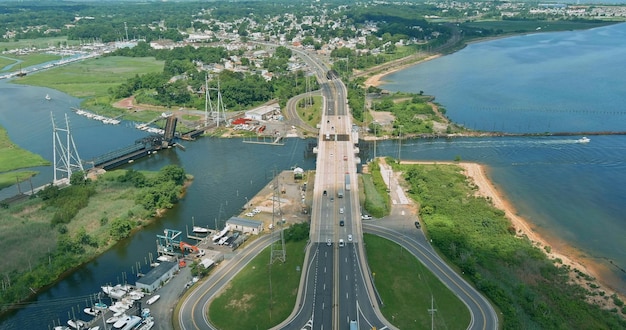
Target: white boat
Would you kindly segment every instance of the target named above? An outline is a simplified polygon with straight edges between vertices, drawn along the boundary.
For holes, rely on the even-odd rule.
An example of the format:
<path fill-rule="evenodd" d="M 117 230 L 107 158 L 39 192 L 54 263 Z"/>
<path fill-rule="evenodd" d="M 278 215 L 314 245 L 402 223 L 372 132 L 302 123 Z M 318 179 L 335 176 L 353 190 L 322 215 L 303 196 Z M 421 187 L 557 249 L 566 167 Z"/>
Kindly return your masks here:
<path fill-rule="evenodd" d="M 47 100 L 51 100 L 51 96 L 50 98 L 49 94 L 46 94 L 45 99 Z"/>
<path fill-rule="evenodd" d="M 125 327 L 127 323 L 131 320 L 132 316 L 124 315 L 121 317 L 113 324 L 113 328 L 119 329 Z"/>
<path fill-rule="evenodd" d="M 209 229 L 207 228 L 196 226 L 193 227 L 193 232 L 196 233 L 206 234 L 209 233 Z"/>
<path fill-rule="evenodd" d="M 150 316 L 146 318 L 145 318 L 136 329 L 139 330 L 150 330 L 154 325 L 154 321 L 152 317 Z"/>
<path fill-rule="evenodd" d="M 79 320 L 73 321 L 75 320 L 68 320 L 67 322 L 69 326 L 77 330 L 85 328 L 86 324 L 86 322 Z"/>
<path fill-rule="evenodd" d="M 102 311 L 92 308 L 94 307 L 88 307 L 83 310 L 84 312 L 85 313 L 91 316 L 96 316 Z"/>
<path fill-rule="evenodd" d="M 108 324 L 116 323 L 121 317 L 125 317 L 127 316 L 123 314 L 121 315 L 115 315 L 111 317 L 107 318 L 105 322 Z"/>
<path fill-rule="evenodd" d="M 108 306 L 107 305 L 103 303 L 98 302 L 96 303 L 95 303 L 93 308 L 99 310 L 106 310 Z"/>
<path fill-rule="evenodd" d="M 89 330 L 98 330 L 101 328 L 99 326 L 95 326 L 88 329 Z"/>
<path fill-rule="evenodd" d="M 147 304 L 150 305 L 156 302 L 160 297 L 160 295 L 156 295 L 147 300 Z"/>
<path fill-rule="evenodd" d="M 590 141 L 590 139 L 584 136 L 583 137 L 575 141 L 578 143 L 589 143 Z"/>
<path fill-rule="evenodd" d="M 113 325 L 113 327 L 117 329 L 128 330 L 134 329 L 141 321 L 142 320 L 140 317 L 136 316 L 132 315 L 134 316 L 130 316 L 126 319 L 118 321 L 118 322 L 122 321 L 124 321 L 120 323 L 120 326 L 116 326 L 117 322 Z"/>

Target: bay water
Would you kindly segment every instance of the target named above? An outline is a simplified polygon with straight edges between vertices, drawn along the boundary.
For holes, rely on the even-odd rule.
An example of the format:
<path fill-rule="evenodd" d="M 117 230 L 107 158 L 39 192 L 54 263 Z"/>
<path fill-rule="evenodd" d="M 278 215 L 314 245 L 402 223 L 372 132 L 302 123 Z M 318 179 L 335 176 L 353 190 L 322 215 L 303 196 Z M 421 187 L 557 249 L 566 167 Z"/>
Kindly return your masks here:
<path fill-rule="evenodd" d="M 487 164 L 489 176 L 522 216 L 534 223 L 534 229 L 549 237 L 556 247 L 576 246 L 575 253 L 583 254 L 606 267 L 604 275 L 616 289 L 626 294 L 626 275 L 614 265 L 626 268 L 626 221 L 623 216 L 626 210 L 626 136 L 592 136 L 589 144 L 576 143 L 575 138 L 553 137 L 466 138 L 425 140 L 385 141 L 377 143 L 377 155 L 397 157 L 400 146 L 402 159 L 451 161 L 456 158 Z M 273 171 L 299 166 L 307 170 L 315 168 L 315 160 L 304 155 L 309 140 L 288 139 L 284 147 L 245 144 L 239 139 L 202 138 L 192 142 L 183 142 L 188 150 L 167 150 L 131 164 L 127 168 L 157 170 L 168 164 L 180 164 L 196 178 L 183 200 L 157 221 L 39 294 L 30 305 L 0 318 L 0 329 L 47 329 L 55 321 L 65 322 L 72 308 L 78 310 L 88 304 L 88 295 L 99 291 L 102 284 L 134 280 L 131 267 L 138 261 L 143 265 L 148 254 L 155 253 L 155 236 L 167 228 L 185 231 L 194 218 L 196 225 L 219 227 L 271 179 Z M 614 130 L 621 130 L 623 109 L 611 108 L 596 96 L 589 96 L 596 110 L 570 111 L 564 104 L 557 112 L 537 101 L 551 97 L 534 98 L 521 96 L 527 102 L 511 111 L 502 100 L 497 107 L 490 102 L 490 96 L 521 94 L 526 85 L 519 82 L 491 94 L 482 89 L 495 89 L 483 75 L 489 73 L 494 81 L 515 80 L 516 76 L 497 74 L 507 66 L 524 65 L 524 61 L 511 59 L 524 57 L 536 61 L 533 67 L 550 77 L 550 69 L 556 67 L 540 59 L 543 53 L 536 46 L 578 43 L 577 49 L 595 49 L 599 52 L 613 51 L 616 57 L 624 52 L 623 37 L 626 26 L 616 25 L 593 30 L 515 37 L 471 45 L 462 51 L 388 76 L 386 89 L 420 91 L 435 95 L 453 120 L 485 130 L 540 131 Z M 79 100 L 49 89 L 0 82 L 0 122 L 15 143 L 52 161 L 52 128 L 50 112 L 62 128 L 67 113 L 77 149 L 85 160 L 130 144 L 147 133 L 133 129 L 133 123 L 125 122 L 117 126 L 105 125 L 76 115 L 69 109 L 79 105 Z M 626 86 L 619 78 L 619 67 L 589 74 L 586 85 L 589 95 L 599 83 L 609 99 L 624 97 L 605 89 L 613 86 Z M 476 63 L 487 55 L 495 57 L 489 63 L 497 67 L 473 72 L 480 84 L 466 76 L 453 76 L 452 63 Z M 578 64 L 571 72 L 587 69 L 598 55 L 589 50 L 586 57 L 571 60 Z M 52 180 L 52 167 L 40 167 L 41 173 L 32 180 L 35 187 Z M 18 191 L 16 186 L 0 190 L 0 199 L 13 195 Z M 471 93 L 465 92 L 455 97 L 448 89 L 462 90 L 467 87 L 455 85 L 471 85 Z M 372 148 L 363 148 L 362 160 L 372 158 Z M 564 60 L 570 57 L 571 49 L 566 47 L 561 55 Z M 556 57 L 559 53 L 553 48 L 546 56 Z M 575 78 L 561 77 L 561 84 Z M 524 51 L 534 49 L 536 53 L 524 55 Z M 611 79 L 611 85 L 602 85 L 605 79 Z M 540 110 L 532 110 L 536 100 Z M 43 99 L 49 93 L 52 101 Z M 576 104 L 584 102 L 585 98 L 579 98 Z"/>

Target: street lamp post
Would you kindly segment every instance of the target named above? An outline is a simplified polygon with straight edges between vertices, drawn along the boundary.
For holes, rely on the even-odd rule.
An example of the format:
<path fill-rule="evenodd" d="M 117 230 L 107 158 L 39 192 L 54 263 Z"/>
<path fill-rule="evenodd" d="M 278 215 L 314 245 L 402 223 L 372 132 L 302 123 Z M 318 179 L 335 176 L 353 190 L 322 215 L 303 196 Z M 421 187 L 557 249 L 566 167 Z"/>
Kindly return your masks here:
<path fill-rule="evenodd" d="M 399 125 L 399 141 L 398 146 L 399 144 L 398 151 L 398 163 L 400 163 L 401 155 L 401 149 L 402 135 L 401 137 L 402 131 L 401 132 L 403 125 Z"/>

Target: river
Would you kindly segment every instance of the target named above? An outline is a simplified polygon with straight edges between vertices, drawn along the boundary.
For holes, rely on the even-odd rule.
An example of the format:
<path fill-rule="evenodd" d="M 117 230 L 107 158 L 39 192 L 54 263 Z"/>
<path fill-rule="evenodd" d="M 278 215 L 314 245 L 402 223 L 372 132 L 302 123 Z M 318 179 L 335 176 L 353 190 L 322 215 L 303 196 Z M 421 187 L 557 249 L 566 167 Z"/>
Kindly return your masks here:
<path fill-rule="evenodd" d="M 377 144 L 377 155 L 397 157 L 400 145 L 402 159 L 438 160 L 449 161 L 458 158 L 488 165 L 490 177 L 524 217 L 533 222 L 537 230 L 551 238 L 553 242 L 575 246 L 583 253 L 608 266 L 606 277 L 614 287 L 626 294 L 626 275 L 609 264 L 607 259 L 626 269 L 626 220 L 622 217 L 626 210 L 626 136 L 594 136 L 589 144 L 575 143 L 575 138 L 551 137 L 466 138 L 401 141 L 382 141 Z M 97 292 L 104 283 L 117 283 L 126 278 L 132 281 L 132 268 L 137 261 L 144 265 L 149 252 L 155 253 L 155 236 L 167 228 L 182 230 L 191 225 L 192 217 L 198 225 L 219 226 L 270 180 L 273 171 L 288 169 L 296 165 L 308 170 L 315 168 L 315 159 L 303 156 L 308 140 L 287 139 L 285 146 L 247 145 L 238 139 L 203 138 L 193 142 L 183 142 L 188 150 L 171 149 L 132 164 L 132 168 L 156 170 L 167 164 L 180 164 L 196 178 L 184 199 L 163 217 L 38 295 L 33 303 L 1 318 L 0 329 L 47 329 L 54 322 L 67 320 L 72 308 L 81 310 L 88 301 L 88 295 Z M 577 44 L 580 49 L 597 48 L 601 53 L 609 50 L 584 43 L 594 41 L 593 36 L 613 35 L 614 54 L 622 54 L 624 24 L 592 30 L 517 37 L 472 45 L 457 53 L 408 69 L 385 78 L 391 81 L 404 81 L 384 86 L 389 89 L 408 90 L 415 88 L 436 95 L 452 119 L 471 124 L 486 113 L 488 120 L 477 120 L 476 128 L 521 130 L 524 126 L 537 130 L 618 129 L 623 130 L 623 109 L 608 109 L 608 105 L 589 107 L 599 112 L 569 112 L 565 106 L 554 112 L 532 110 L 514 114 L 503 105 L 494 110 L 488 101 L 490 96 L 521 93 L 519 84 L 493 93 L 493 86 L 478 84 L 463 77 L 462 83 L 471 86 L 471 92 L 464 92 L 456 99 L 483 100 L 472 107 L 456 107 L 454 95 L 446 92 L 445 86 L 454 87 L 453 67 L 446 59 L 471 54 L 464 63 L 474 63 L 486 54 L 502 52 L 508 56 L 524 57 L 523 49 L 535 49 L 537 44 Z M 51 112 L 59 123 L 67 113 L 77 148 L 82 158 L 87 159 L 132 143 L 145 134 L 126 122 L 114 127 L 74 115 L 69 108 L 79 104 L 79 100 L 46 88 L 19 86 L 0 81 L 0 125 L 4 126 L 15 143 L 52 161 Z M 587 76 L 587 94 L 598 86 L 609 88 L 599 82 L 606 76 L 597 73 Z M 52 169 L 46 166 L 32 182 L 35 186 L 51 182 Z M 492 79 L 503 82 L 514 78 L 497 74 L 498 67 L 491 69 Z M 605 68 L 604 73 L 617 83 L 619 70 Z M 533 66 L 548 78 L 551 64 Z M 11 187 L 0 191 L 0 198 L 16 194 L 17 188 Z M 371 158 L 373 148 L 362 148 L 361 160 Z M 527 103 L 518 109 L 531 109 L 533 99 L 526 95 Z M 504 62 L 493 59 L 492 65 L 512 65 L 510 59 Z M 537 62 L 542 55 L 556 56 L 539 50 L 534 53 Z M 578 59 L 573 62 L 586 69 L 590 63 Z M 443 87 L 439 89 L 427 87 L 428 80 Z M 522 46 L 517 54 L 507 47 Z M 463 63 L 463 59 L 453 58 L 455 62 Z M 625 96 L 611 94 L 611 99 Z M 43 100 L 50 93 L 51 101 Z M 574 79 L 563 77 L 562 82 Z"/>

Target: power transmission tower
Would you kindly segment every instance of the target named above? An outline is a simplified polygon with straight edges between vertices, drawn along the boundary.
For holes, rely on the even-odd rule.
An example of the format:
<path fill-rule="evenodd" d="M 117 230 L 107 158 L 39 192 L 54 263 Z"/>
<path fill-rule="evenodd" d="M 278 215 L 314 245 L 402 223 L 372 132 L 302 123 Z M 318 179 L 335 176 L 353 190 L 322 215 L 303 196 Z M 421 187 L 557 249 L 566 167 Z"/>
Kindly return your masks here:
<path fill-rule="evenodd" d="M 214 123 L 215 122 L 217 127 L 219 127 L 219 122 L 226 122 L 225 110 L 220 89 L 220 83 L 218 78 L 218 88 L 208 88 L 208 79 L 209 78 L 205 77 L 205 126 L 208 126 L 209 119 L 207 105 L 210 109 L 210 117 Z M 214 109 L 209 91 L 210 90 L 217 90 L 217 105 L 215 109 Z"/>
<path fill-rule="evenodd" d="M 272 234 L 271 257 L 270 264 L 272 264 L 276 261 L 280 261 L 284 263 L 286 260 L 286 256 L 284 236 L 284 232 L 282 229 L 282 225 L 283 221 L 279 219 L 279 225 L 281 226 L 281 230 L 278 230 L 275 223 L 275 216 L 278 212 L 278 215 L 283 215 L 280 206 L 280 196 L 279 187 L 278 176 L 274 170 L 273 196 L 272 205 L 273 208 L 272 213 Z M 276 205 L 278 202 L 278 210 L 276 210 Z M 279 235 L 281 237 L 276 237 Z"/>
<path fill-rule="evenodd" d="M 67 113 L 65 116 L 65 122 L 66 126 L 64 129 L 57 127 L 52 112 L 51 114 L 51 118 L 53 129 L 53 157 L 54 168 L 53 183 L 57 183 L 63 179 L 69 180 L 73 172 L 78 171 L 83 171 L 84 169 L 76 148 L 73 138 L 71 135 Z M 58 132 L 66 132 L 65 141 L 65 145 Z M 57 175 L 59 172 L 60 178 Z"/>

